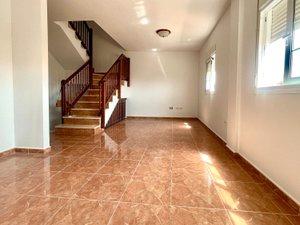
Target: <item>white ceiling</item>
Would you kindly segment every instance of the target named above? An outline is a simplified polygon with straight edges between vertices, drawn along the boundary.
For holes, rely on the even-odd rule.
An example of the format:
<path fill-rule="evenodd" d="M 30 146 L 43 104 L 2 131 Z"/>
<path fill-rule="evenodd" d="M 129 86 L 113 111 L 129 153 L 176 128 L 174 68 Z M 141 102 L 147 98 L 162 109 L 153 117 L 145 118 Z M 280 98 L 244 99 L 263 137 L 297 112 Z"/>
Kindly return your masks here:
<path fill-rule="evenodd" d="M 140 51 L 155 49 L 168 51 L 195 51 L 199 50 L 206 39 L 229 4 L 231 0 L 48 0 L 48 6 L 49 20 L 54 21 L 81 20 L 93 20 L 118 42 L 125 49 L 129 51 Z M 155 31 L 161 28 L 165 28 L 170 29 L 172 33 L 169 37 L 163 39 L 156 35 Z"/>

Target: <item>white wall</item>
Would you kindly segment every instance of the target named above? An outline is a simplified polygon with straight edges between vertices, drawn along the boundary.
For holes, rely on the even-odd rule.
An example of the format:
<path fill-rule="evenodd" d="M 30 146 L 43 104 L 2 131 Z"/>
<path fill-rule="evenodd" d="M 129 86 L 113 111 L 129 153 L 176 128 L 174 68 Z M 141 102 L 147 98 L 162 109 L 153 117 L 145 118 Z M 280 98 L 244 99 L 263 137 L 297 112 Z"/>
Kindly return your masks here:
<path fill-rule="evenodd" d="M 300 152 L 299 148 L 300 144 L 300 130 L 299 126 L 300 122 L 300 94 L 273 94 L 256 94 L 254 86 L 255 84 L 255 72 L 256 70 L 255 59 L 257 19 L 257 0 L 244 1 L 243 14 L 242 46 L 243 50 L 242 53 L 241 72 L 242 76 L 241 85 L 241 103 L 240 108 L 241 112 L 239 144 L 239 152 L 277 184 L 292 197 L 300 203 L 300 178 L 299 174 L 300 168 Z"/>
<path fill-rule="evenodd" d="M 165 117 L 197 117 L 198 87 L 199 67 L 198 69 L 199 53 L 197 52 L 127 52 L 126 55 L 131 59 L 130 96 L 127 102 L 127 112 L 128 116 L 142 116 Z M 175 110 L 169 110 L 169 106 L 173 106 Z M 182 107 L 182 109 L 176 109 L 176 107 Z"/>
<path fill-rule="evenodd" d="M 227 135 L 227 127 L 226 123 L 227 119 L 227 104 L 228 86 L 229 58 L 228 56 L 230 40 L 230 29 L 228 29 L 230 26 L 230 10 L 228 9 L 213 31 L 208 39 L 201 49 L 200 54 L 199 63 L 200 61 L 200 76 L 199 99 L 199 119 L 207 125 L 211 129 L 221 138 L 226 141 Z M 215 93 L 206 93 L 205 89 L 206 69 L 206 62 L 215 49 L 216 51 L 216 78 Z"/>
<path fill-rule="evenodd" d="M 96 23 L 92 22 L 88 24 L 93 30 L 93 65 L 95 69 L 96 72 L 107 72 L 119 56 L 123 53 L 124 53 L 124 49 L 113 39 L 102 29 L 96 24 Z"/>
<path fill-rule="evenodd" d="M 230 122 L 227 127 L 227 131 L 230 131 L 230 135 L 226 140 L 229 144 L 232 150 L 239 153 L 276 184 L 286 193 L 300 204 L 300 178 L 299 174 L 300 168 L 300 153 L 299 149 L 300 143 L 300 131 L 299 127 L 300 121 L 300 93 L 258 93 L 255 88 L 256 58 L 257 16 L 257 0 L 232 0 L 231 4 L 231 19 L 228 12 L 224 15 L 212 36 L 204 46 L 212 45 L 212 38 L 217 44 L 217 61 L 220 60 L 224 63 L 223 70 L 218 69 L 218 62 L 217 65 L 217 72 L 228 79 L 217 80 L 216 92 L 218 92 L 219 84 L 223 86 L 222 92 L 226 97 L 225 86 L 229 84 L 227 99 L 228 112 L 227 119 Z M 223 102 L 217 102 L 216 108 L 225 112 L 218 115 L 212 113 L 208 114 L 208 119 L 203 121 L 212 127 L 214 131 L 218 132 L 216 128 L 208 121 L 219 121 L 218 125 L 222 125 L 226 110 Z M 212 107 L 209 104 L 214 102 L 201 97 L 199 116 L 203 118 L 201 114 L 204 109 Z M 219 44 L 224 46 L 222 55 L 218 54 L 218 39 L 224 42 Z M 204 82 L 202 78 L 201 85 L 203 90 L 204 86 Z M 228 31 L 230 31 L 230 39 L 228 42 Z M 225 62 L 228 62 L 228 67 L 225 66 Z M 226 49 L 225 45 L 231 46 Z M 206 53 L 201 52 L 201 55 Z"/>
<path fill-rule="evenodd" d="M 49 147 L 49 113 L 48 70 L 48 46 L 47 23 L 47 0 L 28 0 L 26 1 L 12 0 L 12 44 L 14 88 L 14 111 L 15 133 L 15 143 L 16 147 L 40 148 L 45 148 Z"/>
<path fill-rule="evenodd" d="M 12 51 L 11 28 L 11 0 L 1 0 L 0 5 L 0 30 L 1 32 L 0 39 L 1 46 L 0 55 L 0 106 L 1 104 L 0 111 L 0 152 L 10 149 L 14 147 L 14 119 L 13 96 L 13 83 L 12 60 Z"/>
<path fill-rule="evenodd" d="M 70 75 L 69 71 L 66 71 L 53 55 L 49 52 L 49 104 L 50 124 L 50 130 L 54 130 L 55 125 L 61 124 L 61 107 L 56 107 L 56 104 L 57 100 L 61 99 L 61 95 L 60 91 L 61 85 L 61 81 Z"/>

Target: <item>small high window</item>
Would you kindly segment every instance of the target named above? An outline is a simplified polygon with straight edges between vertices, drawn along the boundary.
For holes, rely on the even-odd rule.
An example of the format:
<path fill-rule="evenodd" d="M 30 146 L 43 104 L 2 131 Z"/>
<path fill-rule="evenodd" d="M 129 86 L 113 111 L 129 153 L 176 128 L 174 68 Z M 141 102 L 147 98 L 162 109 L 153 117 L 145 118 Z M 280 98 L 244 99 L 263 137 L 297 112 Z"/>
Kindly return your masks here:
<path fill-rule="evenodd" d="M 300 84 L 300 0 L 273 0 L 260 11 L 260 21 L 259 44 L 258 67 L 258 71 L 256 85 L 258 88 L 295 84 Z"/>
<path fill-rule="evenodd" d="M 215 64 L 216 57 L 216 53 L 213 53 L 207 61 L 206 66 L 206 92 L 209 93 L 213 93 L 215 92 L 216 74 L 216 62 Z"/>

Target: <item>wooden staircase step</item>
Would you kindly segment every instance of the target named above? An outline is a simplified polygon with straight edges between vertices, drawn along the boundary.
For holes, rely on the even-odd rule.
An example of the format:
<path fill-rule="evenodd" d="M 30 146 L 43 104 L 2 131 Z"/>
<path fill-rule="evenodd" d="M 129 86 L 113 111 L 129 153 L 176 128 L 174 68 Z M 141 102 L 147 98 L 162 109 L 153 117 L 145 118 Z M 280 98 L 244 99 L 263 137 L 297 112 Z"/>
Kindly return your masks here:
<path fill-rule="evenodd" d="M 83 116 L 66 116 L 62 118 L 64 119 L 63 120 L 64 124 L 69 124 L 86 125 L 100 125 L 101 119 L 101 117 Z"/>
<path fill-rule="evenodd" d="M 81 108 L 72 108 L 71 111 L 71 115 L 80 116 L 99 116 L 99 109 L 82 108 Z"/>
<path fill-rule="evenodd" d="M 93 79 L 97 79 L 98 80 L 103 79 L 101 78 L 105 75 L 103 74 L 95 74 L 94 72 L 93 77 Z"/>
<path fill-rule="evenodd" d="M 99 101 L 78 101 L 75 106 L 75 108 L 88 108 L 99 109 L 100 105 L 99 107 Z"/>
<path fill-rule="evenodd" d="M 101 132 L 101 128 L 100 125 L 86 125 L 68 124 L 60 124 L 55 127 L 55 130 L 56 134 L 75 135 L 87 135 L 87 136 L 91 135 L 95 135 Z"/>
<path fill-rule="evenodd" d="M 87 94 L 90 95 L 99 95 L 99 91 L 100 93 L 99 89 L 88 89 Z"/>
<path fill-rule="evenodd" d="M 83 95 L 80 99 L 80 101 L 90 101 L 95 102 L 99 101 L 99 95 Z"/>
<path fill-rule="evenodd" d="M 93 79 L 93 81 L 92 85 L 98 85 L 99 87 L 99 81 L 102 79 Z"/>
<path fill-rule="evenodd" d="M 97 83 L 96 85 L 92 84 L 91 87 L 93 89 L 99 89 L 99 85 Z"/>

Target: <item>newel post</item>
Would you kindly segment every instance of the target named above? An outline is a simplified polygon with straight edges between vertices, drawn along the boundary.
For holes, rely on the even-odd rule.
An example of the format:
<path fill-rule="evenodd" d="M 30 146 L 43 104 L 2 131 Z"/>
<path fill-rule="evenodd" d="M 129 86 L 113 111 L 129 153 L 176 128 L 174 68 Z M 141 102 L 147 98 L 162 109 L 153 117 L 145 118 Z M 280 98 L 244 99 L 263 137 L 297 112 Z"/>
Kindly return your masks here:
<path fill-rule="evenodd" d="M 117 80 L 118 84 L 117 82 L 118 93 L 118 97 L 120 100 L 121 96 L 121 84 L 122 68 L 122 57 L 119 59 L 118 68 Z"/>
<path fill-rule="evenodd" d="M 104 128 L 105 126 L 105 100 L 106 98 L 105 93 L 106 95 L 105 90 L 105 85 L 104 80 L 101 80 L 99 85 L 100 87 L 99 91 L 100 97 L 100 105 L 101 121 L 101 128 Z"/>
<path fill-rule="evenodd" d="M 65 116 L 66 112 L 66 99 L 65 86 L 66 80 L 62 80 L 61 83 L 61 106 L 62 120 L 63 123 L 63 117 Z"/>

